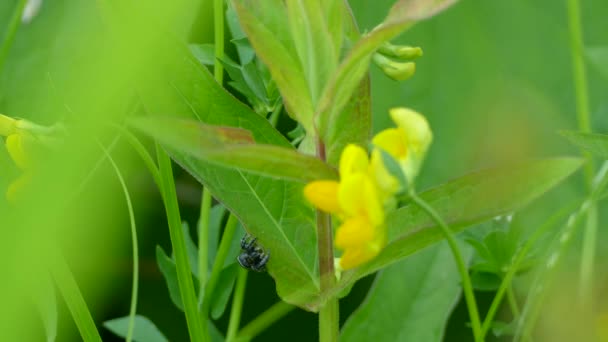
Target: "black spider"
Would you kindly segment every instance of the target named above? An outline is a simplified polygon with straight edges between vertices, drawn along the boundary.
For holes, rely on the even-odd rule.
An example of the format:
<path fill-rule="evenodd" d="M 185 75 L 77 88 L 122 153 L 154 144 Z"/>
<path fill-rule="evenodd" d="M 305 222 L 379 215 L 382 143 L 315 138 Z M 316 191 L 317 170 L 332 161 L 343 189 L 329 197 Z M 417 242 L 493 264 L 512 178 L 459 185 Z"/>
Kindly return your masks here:
<path fill-rule="evenodd" d="M 266 265 L 270 257 L 270 253 L 265 251 L 255 243 L 257 239 L 252 237 L 246 234 L 241 240 L 241 245 L 242 253 L 238 257 L 238 261 L 241 266 L 247 269 L 252 270 L 258 272 L 266 272 Z"/>

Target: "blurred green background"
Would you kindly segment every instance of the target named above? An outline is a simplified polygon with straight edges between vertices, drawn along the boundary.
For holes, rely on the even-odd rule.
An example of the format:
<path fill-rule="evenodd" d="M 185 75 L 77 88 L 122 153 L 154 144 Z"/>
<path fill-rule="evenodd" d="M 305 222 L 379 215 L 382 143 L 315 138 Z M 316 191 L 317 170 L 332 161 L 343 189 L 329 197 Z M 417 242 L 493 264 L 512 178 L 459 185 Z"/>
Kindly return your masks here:
<path fill-rule="evenodd" d="M 545 0 L 519 0 L 503 1 L 463 0 L 437 17 L 417 25 L 398 38 L 397 42 L 423 47 L 424 56 L 417 61 L 417 73 L 411 80 L 401 83 L 388 79 L 375 66 L 371 67 L 374 132 L 391 125 L 386 111 L 393 106 L 408 106 L 426 114 L 431 124 L 435 139 L 422 172 L 419 187 L 423 189 L 481 167 L 529 158 L 576 154 L 580 153 L 555 132 L 562 129 L 577 129 L 565 1 Z M 128 71 L 132 62 L 106 49 L 107 43 L 102 37 L 104 20 L 95 1 L 44 0 L 38 15 L 28 24 L 22 25 L 0 75 L 0 113 L 47 124 L 58 120 L 91 119 L 91 123 L 122 115 L 130 100 Z M 131 278 L 128 218 L 121 189 L 106 162 L 86 186 L 72 218 L 56 232 L 67 247 L 69 260 L 98 323 L 127 314 Z M 187 335 L 183 315 L 172 305 L 154 258 L 154 247 L 159 244 L 169 251 L 168 231 L 160 198 L 147 171 L 130 149 L 119 143 L 117 156 L 134 199 L 140 237 L 141 271 L 139 313 L 150 317 L 172 341 L 186 341 Z M 197 43 L 210 43 L 213 39 L 211 2 L 176 1 L 163 16 L 174 30 L 175 38 Z M 258 337 L 259 341 L 275 340 L 310 341 L 317 335 L 316 315 L 297 310 Z M 581 173 L 525 211 L 520 220 L 526 228 L 533 229 L 556 208 L 582 194 Z M 586 0 L 581 3 L 585 45 L 590 46 L 608 46 L 608 3 L 604 0 Z M 265 274 L 250 274 L 242 323 L 247 322 L 278 300 L 272 280 Z M 608 99 L 605 95 L 608 82 L 592 66 L 588 66 L 590 97 L 594 132 L 608 133 Z M 194 227 L 198 215 L 200 187 L 187 173 L 176 171 L 176 178 L 183 218 Z M 381 21 L 392 4 L 390 0 L 351 0 L 350 4 L 362 31 L 368 31 Z M 449 322 L 446 341 L 462 341 L 468 336 L 465 307 L 460 303 Z M 370 276 L 357 284 L 350 295 L 341 302 L 341 321 L 360 304 L 373 280 Z M 598 293 L 607 288 L 606 262 L 608 237 L 601 223 L 598 253 Z M 59 341 L 79 340 L 68 312 L 60 299 Z M 33 317 L 19 323 L 34 335 L 33 340 L 43 339 L 43 328 L 32 307 L 24 305 L 23 311 Z M 3 36 L 16 0 L 0 2 L 0 29 Z M 30 239 L 31 235 L 15 231 L 13 223 L 2 225 L 2 239 Z M 95 158 L 86 159 L 91 150 L 83 149 L 71 156 L 71 161 L 87 160 L 80 166 L 93 165 Z M 483 313 L 492 294 L 479 293 Z M 43 258 L 33 246 L 26 254 L 32 259 Z M 110 141 L 108 135 L 101 127 L 88 128 Z M 600 222 L 608 222 L 605 202 L 600 211 Z M 285 117 L 280 124 L 286 131 L 294 126 Z M 216 324 L 223 330 L 227 327 L 227 316 Z M 146 6 L 167 9 L 159 0 Z M 104 342 L 115 338 L 102 328 Z M 53 200 L 53 195 L 41 194 L 41 202 Z M 45 236 L 43 226 L 31 236 Z M 12 314 L 5 310 L 0 320 L 8 320 Z M 599 303 L 608 299 L 598 295 Z"/>

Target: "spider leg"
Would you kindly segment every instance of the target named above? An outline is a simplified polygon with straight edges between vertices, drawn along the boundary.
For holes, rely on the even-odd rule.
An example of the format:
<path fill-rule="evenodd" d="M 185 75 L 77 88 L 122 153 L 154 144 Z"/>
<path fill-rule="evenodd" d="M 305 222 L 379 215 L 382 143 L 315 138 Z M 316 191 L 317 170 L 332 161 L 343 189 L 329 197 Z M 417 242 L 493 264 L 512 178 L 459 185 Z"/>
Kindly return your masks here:
<path fill-rule="evenodd" d="M 263 257 L 254 265 L 255 270 L 259 271 L 261 272 L 266 270 L 266 267 L 265 267 L 270 257 L 270 254 L 268 253 L 269 254 L 259 255 Z"/>
<path fill-rule="evenodd" d="M 252 238 L 251 236 L 247 235 L 245 235 L 241 240 L 241 248 L 246 251 L 251 252 L 254 247 L 257 240 L 257 238 Z"/>

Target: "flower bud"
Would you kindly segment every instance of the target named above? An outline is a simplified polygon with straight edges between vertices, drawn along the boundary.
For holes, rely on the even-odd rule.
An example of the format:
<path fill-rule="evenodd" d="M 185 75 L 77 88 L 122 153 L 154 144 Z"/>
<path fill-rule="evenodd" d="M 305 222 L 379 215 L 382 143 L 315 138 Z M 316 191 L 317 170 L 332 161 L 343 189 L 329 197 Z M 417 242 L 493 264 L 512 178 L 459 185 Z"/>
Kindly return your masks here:
<path fill-rule="evenodd" d="M 402 81 L 406 80 L 410 78 L 414 75 L 415 71 L 415 62 L 397 62 L 390 59 L 381 54 L 375 53 L 373 58 L 374 62 L 380 67 L 387 76 L 394 80 L 398 81 Z"/>
<path fill-rule="evenodd" d="M 400 45 L 393 45 L 386 41 L 378 50 L 378 52 L 386 56 L 394 57 L 402 59 L 414 59 L 422 56 L 423 52 L 420 47 L 416 47 Z"/>

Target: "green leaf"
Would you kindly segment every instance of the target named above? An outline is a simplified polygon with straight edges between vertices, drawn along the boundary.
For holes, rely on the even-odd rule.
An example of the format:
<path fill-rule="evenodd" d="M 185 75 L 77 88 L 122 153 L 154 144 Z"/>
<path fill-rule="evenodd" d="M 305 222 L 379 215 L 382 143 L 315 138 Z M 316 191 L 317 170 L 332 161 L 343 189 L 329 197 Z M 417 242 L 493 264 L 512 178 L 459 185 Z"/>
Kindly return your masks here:
<path fill-rule="evenodd" d="M 173 159 L 210 190 L 213 196 L 238 217 L 250 234 L 257 237 L 260 243 L 272 251 L 272 257 L 268 264 L 268 272 L 275 280 L 278 294 L 286 302 L 303 307 L 319 298 L 319 287 L 316 266 L 316 237 L 313 208 L 303 199 L 301 182 L 259 176 L 245 171 L 228 168 L 196 158 L 189 152 L 167 147 Z M 178 117 L 195 118 L 204 124 L 235 127 L 249 131 L 257 143 L 292 148 L 288 141 L 262 117 L 240 102 L 218 85 L 208 71 L 196 61 L 187 48 L 170 39 L 162 40 L 155 40 L 164 55 L 155 56 L 155 64 L 139 81 L 139 94 L 147 113 L 173 114 Z"/>
<path fill-rule="evenodd" d="M 191 273 L 196 277 L 199 278 L 198 271 L 198 248 L 192 239 L 190 232 L 190 229 L 188 223 L 184 221 L 182 224 L 182 228 L 184 235 L 186 247 L 187 252 L 191 269 Z M 172 254 L 172 259 L 175 260 L 174 256 Z"/>
<path fill-rule="evenodd" d="M 209 224 L 208 257 L 208 269 L 210 274 L 217 252 L 222 225 L 222 221 L 224 217 L 226 210 L 224 206 L 220 204 L 216 204 L 218 205 L 213 206 L 211 210 L 209 220 Z M 198 224 L 197 227 L 201 227 Z"/>
<path fill-rule="evenodd" d="M 599 46 L 595 47 L 589 47 L 585 48 L 585 54 L 591 65 L 595 66 L 596 69 L 600 71 L 600 72 L 604 77 L 608 78 L 608 46 Z"/>
<path fill-rule="evenodd" d="M 347 342 L 366 341 L 442 341 L 446 325 L 451 312 L 458 301 L 461 292 L 460 277 L 449 248 L 445 242 L 427 249 L 387 268 L 378 275 L 364 302 L 349 318 L 342 329 L 341 340 Z"/>
<path fill-rule="evenodd" d="M 156 326 L 147 318 L 140 315 L 135 315 L 135 323 L 133 333 L 133 341 L 138 342 L 168 342 L 168 340 Z M 114 319 L 104 322 L 104 327 L 121 337 L 126 338 L 129 324 L 129 316 L 123 317 Z"/>
<path fill-rule="evenodd" d="M 46 339 L 47 342 L 52 342 L 56 340 L 57 334 L 58 319 L 57 302 L 55 290 L 50 274 L 43 272 L 38 272 L 38 277 L 35 290 L 30 292 L 40 316 L 45 329 Z"/>
<path fill-rule="evenodd" d="M 390 40 L 418 21 L 431 17 L 456 2 L 456 0 L 399 0 L 391 9 L 385 21 L 369 33 L 365 35 L 355 44 L 346 57 L 340 64 L 325 88 L 315 114 L 319 123 L 320 135 L 326 142 L 330 136 L 337 134 L 331 131 L 344 128 L 335 124 L 344 120 L 339 116 L 351 116 L 350 111 L 343 111 L 344 107 L 350 102 L 357 87 L 361 87 L 361 83 L 368 71 L 370 61 L 372 56 L 383 43 Z"/>
<path fill-rule="evenodd" d="M 497 275 L 493 273 L 483 272 L 473 270 L 471 273 L 471 279 L 474 289 L 480 291 L 496 291 L 500 286 L 501 282 L 501 278 L 497 276 Z"/>
<path fill-rule="evenodd" d="M 257 54 L 269 68 L 273 79 L 276 83 L 283 97 L 288 113 L 296 120 L 303 124 L 308 132 L 313 132 L 313 116 L 314 108 L 310 91 L 307 82 L 305 71 L 298 56 L 288 20 L 288 14 L 283 2 L 279 0 L 256 1 L 248 0 L 233 0 L 232 3 L 241 24 Z"/>
<path fill-rule="evenodd" d="M 337 67 L 339 55 L 339 51 L 331 38 L 339 39 L 338 44 L 342 43 L 342 32 L 334 32 L 331 36 L 325 16 L 322 3 L 326 2 L 325 6 L 337 7 L 341 1 L 333 0 L 285 0 L 291 35 L 300 64 L 304 72 L 313 108 L 315 108 L 329 77 Z M 342 11 L 334 11 L 334 13 L 340 15 Z"/>
<path fill-rule="evenodd" d="M 131 120 L 131 124 L 152 137 L 166 146 L 198 158 L 218 165 L 258 174 L 263 176 L 303 182 L 307 182 L 318 179 L 337 179 L 337 172 L 317 158 L 299 153 L 294 149 L 265 144 L 250 144 L 250 135 L 246 131 L 233 128 L 204 125 L 193 120 L 147 117 L 142 117 Z"/>
<path fill-rule="evenodd" d="M 512 211 L 525 205 L 557 185 L 581 166 L 582 160 L 575 158 L 553 158 L 524 163 L 472 173 L 427 191 L 421 193 L 420 197 L 430 204 L 449 225 L 453 232 L 457 232 L 475 224 Z M 376 258 L 359 268 L 342 275 L 339 288 L 347 286 L 351 282 L 386 266 L 443 239 L 442 232 L 436 226 L 433 220 L 415 205 L 408 205 L 393 212 L 387 217 L 388 243 Z"/>
<path fill-rule="evenodd" d="M 570 142 L 602 158 L 608 158 L 608 135 L 593 133 L 588 133 L 572 131 L 561 131 L 560 134 L 567 138 Z"/>
<path fill-rule="evenodd" d="M 177 272 L 176 268 L 175 263 L 164 251 L 161 246 L 157 246 L 156 251 L 156 255 L 157 263 L 167 285 L 170 297 L 175 306 L 182 311 L 184 310 L 178 283 L 177 276 Z"/>
<path fill-rule="evenodd" d="M 190 44 L 189 47 L 192 53 L 201 64 L 206 65 L 215 65 L 215 52 L 213 44 Z"/>
<path fill-rule="evenodd" d="M 221 271 L 212 299 L 211 308 L 211 316 L 215 319 L 219 319 L 225 311 L 228 302 L 238 273 L 238 267 L 240 266 L 235 263 L 233 257 L 232 263 Z"/>

